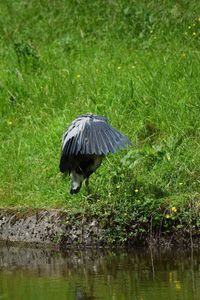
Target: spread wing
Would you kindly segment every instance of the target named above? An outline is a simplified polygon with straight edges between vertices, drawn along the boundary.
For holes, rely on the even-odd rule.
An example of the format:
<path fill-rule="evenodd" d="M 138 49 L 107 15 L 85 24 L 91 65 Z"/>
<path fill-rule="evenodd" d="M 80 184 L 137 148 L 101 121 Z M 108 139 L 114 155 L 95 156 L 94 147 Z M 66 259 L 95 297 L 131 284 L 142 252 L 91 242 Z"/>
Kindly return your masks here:
<path fill-rule="evenodd" d="M 111 152 L 112 153 L 131 144 L 130 140 L 124 135 L 107 123 L 107 119 L 103 117 L 102 117 L 89 114 L 78 117 L 76 120 L 75 119 L 66 131 L 63 136 L 63 140 L 61 158 L 64 157 L 75 156 L 79 154 L 84 155 L 106 155 Z M 61 168 L 62 163 L 61 162 L 60 167 Z"/>

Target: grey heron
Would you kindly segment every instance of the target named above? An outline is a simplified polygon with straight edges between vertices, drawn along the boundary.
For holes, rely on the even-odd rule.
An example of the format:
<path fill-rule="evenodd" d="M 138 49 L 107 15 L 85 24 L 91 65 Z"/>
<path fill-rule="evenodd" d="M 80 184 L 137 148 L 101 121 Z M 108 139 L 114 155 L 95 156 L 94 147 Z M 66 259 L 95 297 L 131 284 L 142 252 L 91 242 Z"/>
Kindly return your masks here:
<path fill-rule="evenodd" d="M 87 113 L 76 118 L 66 130 L 64 133 L 62 141 L 62 146 L 60 162 L 60 171 L 63 173 L 68 173 L 71 177 L 71 188 L 70 193 L 73 194 L 79 192 L 83 181 L 86 180 L 86 185 L 88 185 L 89 176 L 99 168 L 104 157 L 109 153 L 113 153 L 131 144 L 130 140 L 124 135 L 114 128 L 109 124 L 107 118 Z"/>

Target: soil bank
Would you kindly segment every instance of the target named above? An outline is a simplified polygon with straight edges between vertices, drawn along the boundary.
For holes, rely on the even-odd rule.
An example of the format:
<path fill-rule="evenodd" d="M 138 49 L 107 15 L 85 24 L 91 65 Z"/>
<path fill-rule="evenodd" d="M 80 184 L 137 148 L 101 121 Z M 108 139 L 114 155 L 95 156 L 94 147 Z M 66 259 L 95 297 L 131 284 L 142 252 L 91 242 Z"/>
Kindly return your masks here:
<path fill-rule="evenodd" d="M 57 209 L 45 210 L 41 210 L 9 208 L 0 208 L 0 241 L 4 242 L 13 243 L 48 245 L 55 245 L 62 249 L 65 249 L 76 246 L 81 247 L 96 247 L 121 246 L 148 246 L 152 245 L 157 247 L 162 246 L 168 247 L 172 246 L 189 247 L 200 247 L 200 235 L 198 232 L 184 231 L 173 231 L 166 233 L 152 229 L 149 223 L 149 230 L 139 234 L 133 234 L 131 238 L 125 238 L 124 241 L 117 241 L 117 239 L 113 239 L 111 232 L 115 232 L 115 228 L 110 227 L 110 223 L 108 219 L 108 224 L 103 223 L 97 217 L 78 214 L 72 214 L 71 212 Z"/>

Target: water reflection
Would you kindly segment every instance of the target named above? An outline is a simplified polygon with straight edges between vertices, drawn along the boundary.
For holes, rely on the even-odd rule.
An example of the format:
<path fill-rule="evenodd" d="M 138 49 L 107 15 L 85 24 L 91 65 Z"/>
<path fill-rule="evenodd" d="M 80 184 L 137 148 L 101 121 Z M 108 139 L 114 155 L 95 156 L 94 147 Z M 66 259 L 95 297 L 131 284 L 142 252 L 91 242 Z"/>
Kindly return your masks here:
<path fill-rule="evenodd" d="M 197 252 L 191 255 L 191 252 L 165 250 L 161 251 L 139 249 L 134 251 L 88 250 L 83 251 L 73 250 L 63 253 L 51 250 L 0 246 L 0 299 L 38 299 L 75 299 L 79 300 L 84 299 L 136 299 L 134 300 L 159 299 L 200 299 L 200 257 Z"/>

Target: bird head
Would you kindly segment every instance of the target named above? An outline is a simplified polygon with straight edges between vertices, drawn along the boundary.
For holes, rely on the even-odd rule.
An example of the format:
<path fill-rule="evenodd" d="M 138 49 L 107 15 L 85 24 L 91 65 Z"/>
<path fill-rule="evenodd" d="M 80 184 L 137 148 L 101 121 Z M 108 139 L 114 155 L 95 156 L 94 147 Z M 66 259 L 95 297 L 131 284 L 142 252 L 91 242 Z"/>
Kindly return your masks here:
<path fill-rule="evenodd" d="M 84 178 L 83 174 L 79 174 L 74 171 L 72 171 L 71 174 L 71 187 L 70 194 L 74 194 L 78 193 L 82 185 L 83 180 L 84 182 L 85 176 Z"/>

